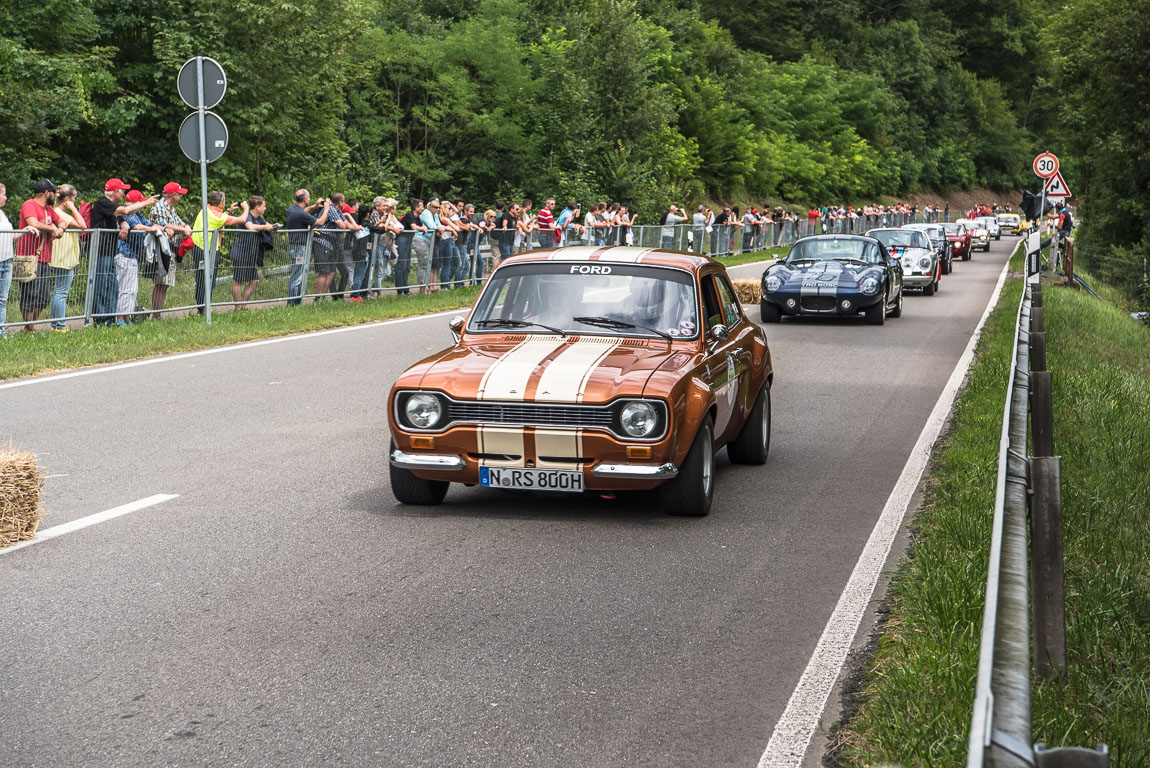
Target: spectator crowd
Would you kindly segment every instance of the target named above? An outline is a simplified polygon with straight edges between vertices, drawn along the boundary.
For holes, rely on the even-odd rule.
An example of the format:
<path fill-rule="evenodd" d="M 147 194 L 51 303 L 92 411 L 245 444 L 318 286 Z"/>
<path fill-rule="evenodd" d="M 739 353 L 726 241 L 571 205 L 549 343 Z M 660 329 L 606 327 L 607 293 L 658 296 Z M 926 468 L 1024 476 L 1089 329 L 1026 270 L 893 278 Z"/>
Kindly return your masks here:
<path fill-rule="evenodd" d="M 40 179 L 21 206 L 15 226 L 3 212 L 8 190 L 0 183 L 0 336 L 4 331 L 9 296 L 16 289 L 25 331 L 30 331 L 47 308 L 51 329 L 66 332 L 67 299 L 82 256 L 88 256 L 91 282 L 91 319 L 95 324 L 122 326 L 141 319 L 159 317 L 185 260 L 193 269 L 195 305 L 203 312 L 209 288 L 217 283 L 224 251 L 232 264 L 231 300 L 237 310 L 253 300 L 267 253 L 277 248 L 276 232 L 282 228 L 287 239 L 287 305 L 300 305 L 306 295 L 358 302 L 383 295 L 385 280 L 396 294 L 429 293 L 481 282 L 485 268 L 484 247 L 496 262 L 529 249 L 574 245 L 638 245 L 680 249 L 714 256 L 758 250 L 820 232 L 861 233 L 867 229 L 912 221 L 937 222 L 950 219 L 949 205 L 829 205 L 802 210 L 697 206 L 693 212 L 674 204 L 648 222 L 623 203 L 600 201 L 585 207 L 570 199 L 561 208 L 549 197 L 537 209 L 530 198 L 517 203 L 499 200 L 489 209 L 461 199 L 411 199 L 403 209 L 395 198 L 382 196 L 364 202 L 336 193 L 313 200 L 309 189 L 298 189 L 280 224 L 267 221 L 267 201 L 259 194 L 231 204 L 221 191 L 209 192 L 206 227 L 213 249 L 204 248 L 205 213 L 198 208 L 190 225 L 178 211 L 187 189 L 175 181 L 165 184 L 161 195 L 147 196 L 116 177 L 106 181 L 102 197 L 82 204 L 74 187 Z M 151 281 L 150 307 L 138 307 L 141 279 Z M 208 276 L 207 251 L 217 252 Z M 314 289 L 308 290 L 308 274 L 315 274 Z M 224 249 L 219 230 L 230 232 Z"/>

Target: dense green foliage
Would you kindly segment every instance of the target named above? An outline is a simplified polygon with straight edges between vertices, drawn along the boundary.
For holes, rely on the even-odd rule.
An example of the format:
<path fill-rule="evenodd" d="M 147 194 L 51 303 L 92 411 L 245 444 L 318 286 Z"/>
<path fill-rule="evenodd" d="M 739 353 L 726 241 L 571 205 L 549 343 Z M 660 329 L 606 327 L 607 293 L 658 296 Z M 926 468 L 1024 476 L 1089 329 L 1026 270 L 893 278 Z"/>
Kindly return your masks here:
<path fill-rule="evenodd" d="M 1050 97 L 1057 105 L 1059 141 L 1073 160 L 1072 192 L 1084 199 L 1085 227 L 1079 252 L 1082 262 L 1093 271 L 1128 278 L 1131 273 L 1141 276 L 1143 260 L 1150 248 L 1150 35 L 1150 0 L 1084 0 L 1068 5 L 1045 30 L 1053 57 L 1053 78 Z M 1142 302 L 1150 302 L 1150 285 L 1141 284 Z"/>
<path fill-rule="evenodd" d="M 271 196 L 275 211 L 293 188 L 305 183 L 318 192 L 465 193 L 478 199 L 522 195 L 622 199 L 641 209 L 708 196 L 817 202 L 980 186 L 1013 189 L 1025 182 L 1039 121 L 1031 101 L 1045 61 L 1038 53 L 1038 0 L 885 3 L 878 0 L 791 0 L 747 5 L 726 0 L 574 0 L 560 8 L 527 0 L 476 0 L 466 3 L 335 0 L 272 3 L 138 0 L 128 5 L 102 0 L 49 0 L 0 11 L 5 38 L 0 42 L 0 178 L 16 191 L 43 174 L 90 191 L 111 174 L 152 188 L 170 178 L 194 181 L 194 167 L 177 150 L 176 128 L 188 110 L 177 98 L 174 78 L 181 62 L 199 52 L 218 58 L 229 74 L 229 94 L 217 110 L 232 131 L 229 151 L 212 169 L 213 186 Z"/>

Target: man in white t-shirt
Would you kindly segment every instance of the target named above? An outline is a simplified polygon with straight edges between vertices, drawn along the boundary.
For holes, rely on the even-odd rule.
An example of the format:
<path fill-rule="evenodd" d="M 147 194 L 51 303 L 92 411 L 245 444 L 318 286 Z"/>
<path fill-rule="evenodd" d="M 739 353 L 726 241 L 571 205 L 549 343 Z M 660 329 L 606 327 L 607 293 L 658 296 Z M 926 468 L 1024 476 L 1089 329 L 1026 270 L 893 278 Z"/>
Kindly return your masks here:
<path fill-rule="evenodd" d="M 673 249 L 675 243 L 676 225 L 686 220 L 686 216 L 680 215 L 678 206 L 671 204 L 661 223 L 662 227 L 661 232 L 661 247 L 668 250 Z"/>

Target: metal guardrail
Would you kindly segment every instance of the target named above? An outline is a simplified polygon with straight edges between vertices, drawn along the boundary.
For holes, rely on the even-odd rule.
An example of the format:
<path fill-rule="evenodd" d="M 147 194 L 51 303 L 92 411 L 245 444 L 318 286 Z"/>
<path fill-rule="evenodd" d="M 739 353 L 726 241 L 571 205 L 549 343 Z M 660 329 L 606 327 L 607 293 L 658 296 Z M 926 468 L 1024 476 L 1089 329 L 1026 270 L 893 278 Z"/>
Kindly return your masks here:
<path fill-rule="evenodd" d="M 1108 768 L 1110 754 L 1105 744 L 1092 749 L 1068 747 L 1054 749 L 1033 742 L 1031 711 L 1031 613 L 1033 600 L 1035 670 L 1040 677 L 1066 676 L 1060 457 L 1054 455 L 1051 377 L 1046 368 L 1046 340 L 1043 321 L 1042 288 L 1035 259 L 1027 259 L 1028 275 L 1019 307 L 999 445 L 998 472 L 975 699 L 968 744 L 967 768 Z"/>

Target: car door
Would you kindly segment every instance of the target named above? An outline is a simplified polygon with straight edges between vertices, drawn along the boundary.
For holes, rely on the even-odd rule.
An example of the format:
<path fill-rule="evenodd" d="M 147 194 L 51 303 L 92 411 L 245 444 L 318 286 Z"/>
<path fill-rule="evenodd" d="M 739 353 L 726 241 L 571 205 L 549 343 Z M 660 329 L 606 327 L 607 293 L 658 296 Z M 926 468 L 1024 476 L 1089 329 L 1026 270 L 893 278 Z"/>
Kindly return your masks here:
<path fill-rule="evenodd" d="M 737 422 L 735 431 L 741 428 L 742 421 L 753 405 L 758 393 L 752 390 L 752 360 L 751 339 L 753 335 L 752 325 L 746 319 L 736 293 L 727 275 L 719 272 L 716 276 L 716 283 L 730 338 L 733 343 L 729 350 L 728 354 L 735 367 L 732 422 Z"/>
<path fill-rule="evenodd" d="M 720 441 L 730 425 L 735 401 L 733 396 L 737 390 L 737 366 L 734 359 L 729 354 L 736 344 L 736 339 L 729 336 L 725 339 L 716 341 L 712 335 L 716 327 L 728 332 L 726 317 L 719 295 L 714 272 L 707 272 L 700 277 L 700 286 L 704 311 L 704 336 L 705 352 L 703 377 L 712 391 L 716 408 L 714 431 L 716 442 Z"/>
<path fill-rule="evenodd" d="M 900 260 L 890 254 L 883 247 L 882 252 L 885 259 L 885 270 L 887 274 L 887 283 L 888 289 L 886 294 L 888 306 L 894 305 L 902 290 L 903 276 L 903 269 Z"/>

